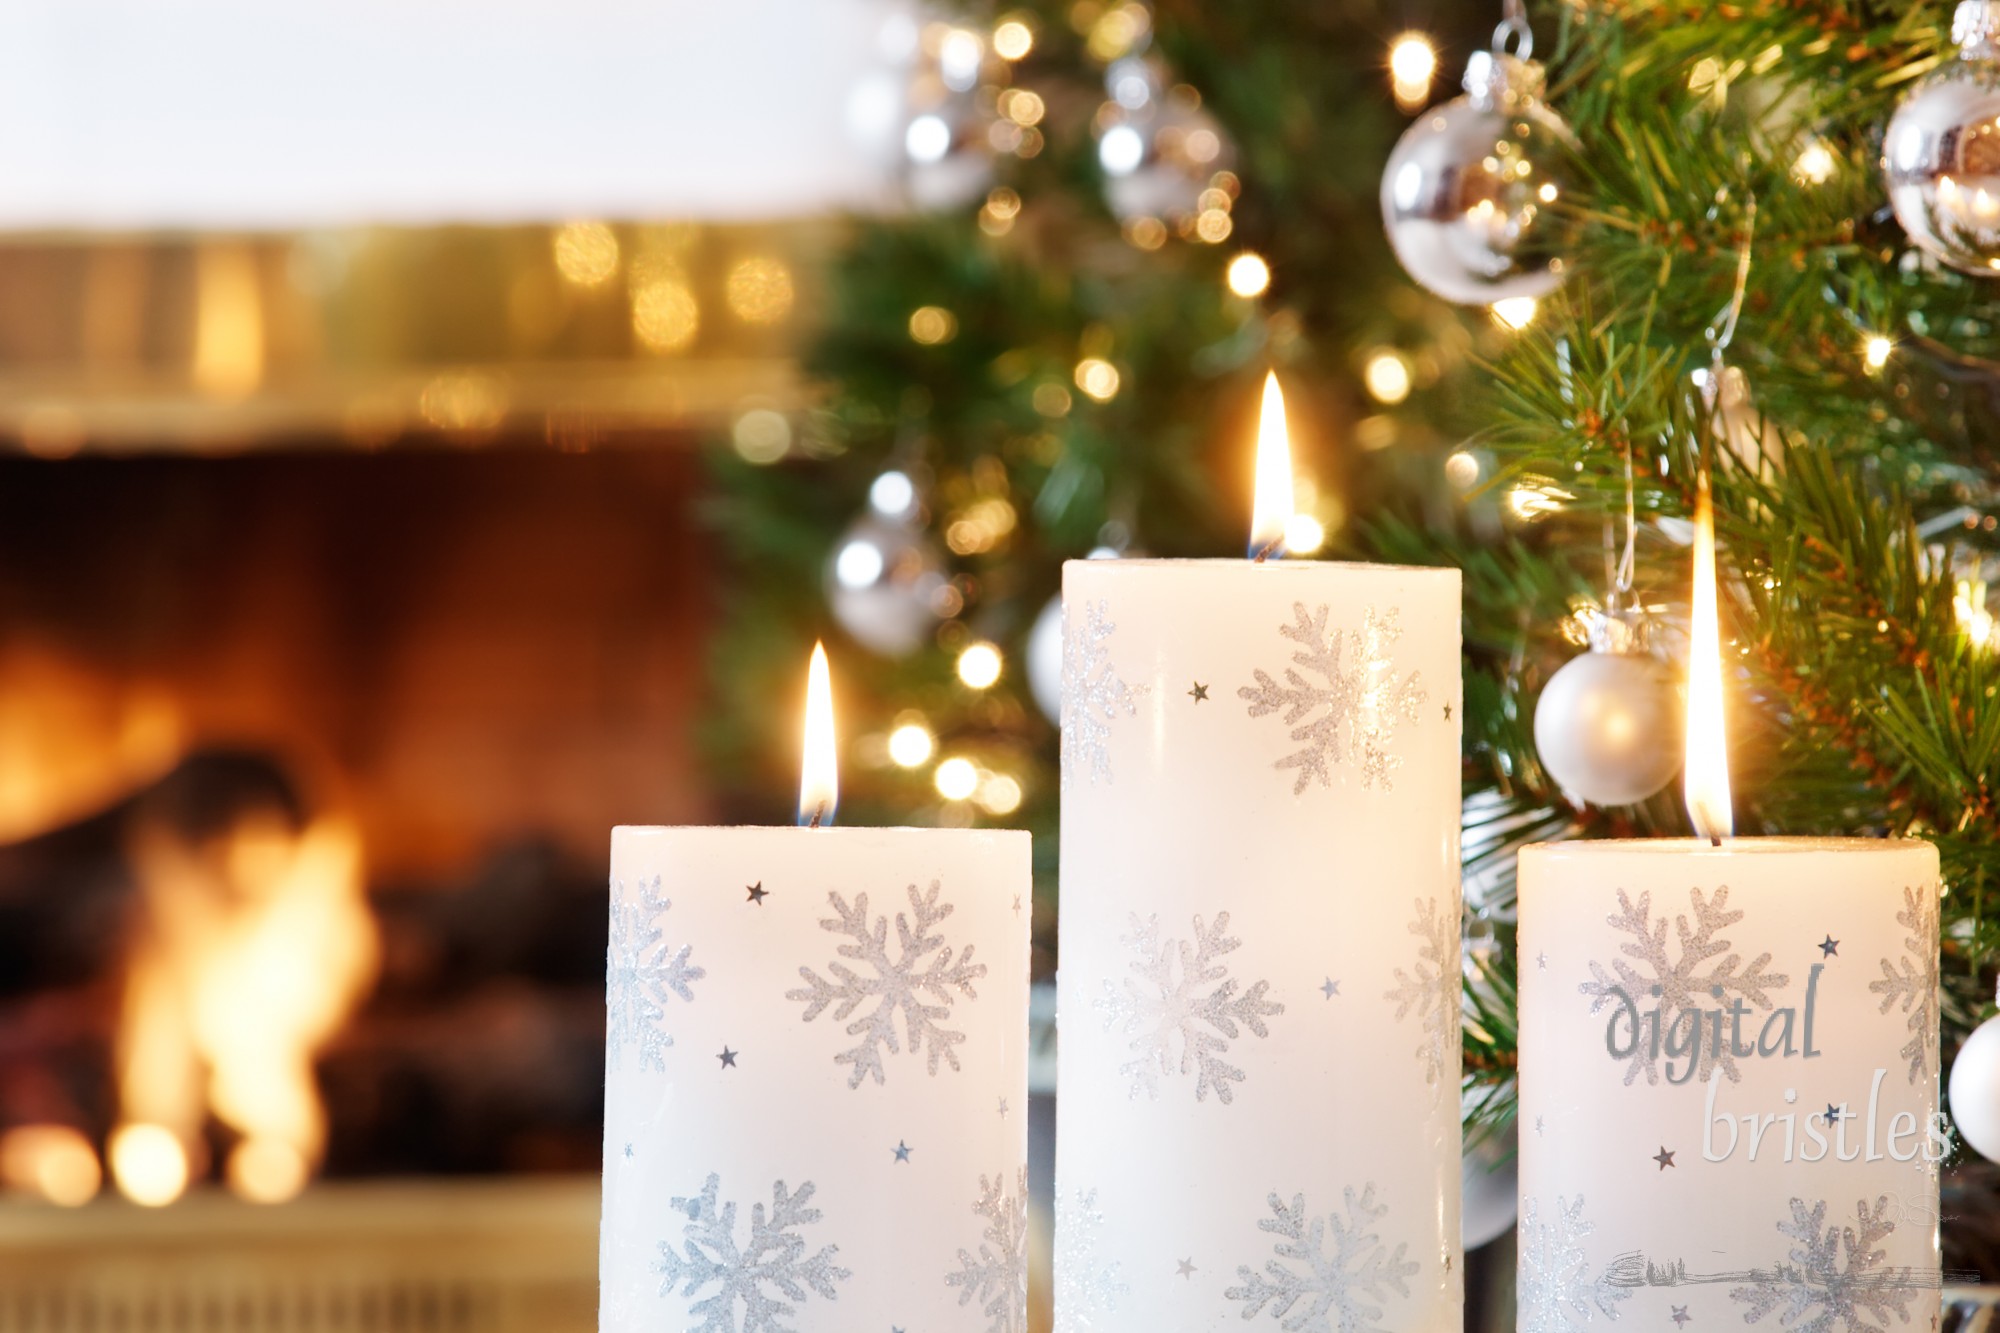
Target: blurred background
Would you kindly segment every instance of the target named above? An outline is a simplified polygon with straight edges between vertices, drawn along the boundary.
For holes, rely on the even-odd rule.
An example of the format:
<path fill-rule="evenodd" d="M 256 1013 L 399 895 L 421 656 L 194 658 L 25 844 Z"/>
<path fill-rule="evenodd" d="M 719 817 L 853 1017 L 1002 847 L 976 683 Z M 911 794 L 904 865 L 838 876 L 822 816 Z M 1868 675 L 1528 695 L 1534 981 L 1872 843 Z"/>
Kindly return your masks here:
<path fill-rule="evenodd" d="M 1449 563 L 1522 540 L 1567 497 L 1547 478 L 1493 486 L 1464 387 L 1535 309 L 1453 312 L 1400 279 L 1382 235 L 1375 193 L 1389 145 L 1491 34 L 1492 7 L 1453 0 L 1280 0 L 1251 7 L 1141 0 L 484 2 L 25 0 L 0 8 L 0 1186 L 0 1328 L 592 1328 L 601 1114 L 605 850 L 614 823 L 789 822 L 805 653 L 824 636 L 836 662 L 849 821 L 1024 825 L 1036 831 L 1037 980 L 1054 971 L 1056 593 L 1061 561 L 1093 554 L 1227 555 L 1244 545 L 1258 386 L 1276 366 L 1289 399 L 1302 503 L 1292 548 Z M 1514 1207 L 1503 1132 L 1468 1165 L 1469 1244 L 1505 1236 Z M 1507 813 L 1553 834 L 1575 817 L 1532 764 L 1511 766 Z M 1479 1253 L 1470 1290 L 1481 1322 L 1505 1316 L 1513 1261 L 1503 1238 Z M 1036 1169 L 1049 1170 L 1052 1002 L 1038 999 Z M 1513 589 L 1520 612 L 1562 622 L 1579 578 Z M 1496 731 L 1466 737 L 1497 772 L 1526 724 L 1488 709 Z M 1505 675 L 1508 626 L 1468 638 Z"/>

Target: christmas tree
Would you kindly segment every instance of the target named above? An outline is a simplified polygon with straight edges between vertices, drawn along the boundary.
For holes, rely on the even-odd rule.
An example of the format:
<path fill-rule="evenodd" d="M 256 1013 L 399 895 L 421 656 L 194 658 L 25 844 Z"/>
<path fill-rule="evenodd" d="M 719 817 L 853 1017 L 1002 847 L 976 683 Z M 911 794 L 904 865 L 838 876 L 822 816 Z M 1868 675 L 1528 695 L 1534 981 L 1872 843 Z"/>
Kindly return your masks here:
<path fill-rule="evenodd" d="M 1531 13 L 1461 2 L 1423 16 L 1430 40 L 1399 40 L 1403 11 L 1364 0 L 1238 6 L 1038 1 L 1004 13 L 967 5 L 923 30 L 906 137 L 913 212 L 854 224 L 830 273 L 826 322 L 809 360 L 827 395 L 783 462 L 753 448 L 720 453 L 716 524 L 730 536 L 738 582 L 714 664 L 723 694 L 710 741 L 743 791 L 778 790 L 793 761 L 789 716 L 757 704 L 796 690 L 803 644 L 822 631 L 836 647 L 855 744 L 847 792 L 860 817 L 1019 824 L 1036 830 L 1043 925 L 1052 924 L 1057 733 L 1033 687 L 1061 561 L 1094 552 L 1219 556 L 1243 547 L 1259 382 L 1274 368 L 1289 398 L 1307 487 L 1294 552 L 1461 567 L 1465 582 L 1465 851 L 1468 916 L 1467 1075 L 1479 1128 L 1511 1115 L 1514 852 L 1535 839 L 1685 833 L 1674 695 L 1690 595 L 1689 520 L 1705 472 L 1721 541 L 1723 641 L 1738 833 L 1904 835 L 1932 839 L 1943 854 L 1947 1053 L 1985 1005 L 1999 713 L 1982 563 L 1994 528 L 1995 280 L 1969 271 L 2000 268 L 2000 181 L 1929 176 L 1884 133 L 1901 100 L 1958 71 L 1946 8 L 1926 3 L 1570 3 Z M 1548 82 L 1522 94 L 1538 116 L 1478 166 L 1511 181 L 1490 241 L 1508 280 L 1475 274 L 1472 293 L 1440 278 L 1407 230 L 1396 248 L 1447 302 L 1415 285 L 1393 259 L 1379 200 L 1395 143 L 1432 93 L 1429 60 L 1502 76 L 1532 20 Z M 1583 729 L 1576 693 L 1594 691 L 1653 729 L 1623 742 Z M 1582 654 L 1595 674 L 1548 683 Z"/>

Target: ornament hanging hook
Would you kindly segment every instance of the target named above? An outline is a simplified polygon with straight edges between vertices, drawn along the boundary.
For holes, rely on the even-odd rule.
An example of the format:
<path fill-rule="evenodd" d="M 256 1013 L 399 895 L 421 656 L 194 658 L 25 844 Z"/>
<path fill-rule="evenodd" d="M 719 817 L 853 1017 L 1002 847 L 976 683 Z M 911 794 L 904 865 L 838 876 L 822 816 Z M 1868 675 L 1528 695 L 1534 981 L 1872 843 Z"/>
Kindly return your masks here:
<path fill-rule="evenodd" d="M 1531 59 L 1533 50 L 1533 34 L 1526 15 L 1525 0 L 1503 0 L 1503 17 L 1493 34 L 1492 49 L 1493 55 L 1510 55 L 1523 61 Z M 1509 52 L 1510 41 L 1514 48 Z"/>
<path fill-rule="evenodd" d="M 1713 372 L 1709 387 L 1710 394 L 1718 393 L 1724 355 L 1733 340 L 1746 299 L 1758 210 L 1756 196 L 1752 193 L 1747 196 L 1743 219 L 1743 230 L 1738 244 L 1732 293 L 1728 302 L 1706 329 L 1706 338 L 1710 345 Z M 1726 187 L 1718 196 L 1718 206 L 1727 200 Z"/>

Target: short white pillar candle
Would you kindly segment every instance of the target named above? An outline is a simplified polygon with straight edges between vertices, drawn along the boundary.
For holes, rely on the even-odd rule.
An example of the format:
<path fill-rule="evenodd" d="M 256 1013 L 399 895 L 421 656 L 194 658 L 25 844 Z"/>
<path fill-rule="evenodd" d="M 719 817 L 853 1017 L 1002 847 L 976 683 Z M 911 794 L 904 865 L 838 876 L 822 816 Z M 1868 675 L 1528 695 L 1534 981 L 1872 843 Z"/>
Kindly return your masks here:
<path fill-rule="evenodd" d="M 1519 1325 L 1524 1333 L 1566 1333 L 1609 1320 L 1680 1329 L 1834 1320 L 1842 1327 L 1927 1327 L 1938 1303 L 1938 854 L 1930 844 L 1908 840 L 1735 838 L 1558 843 L 1525 848 L 1519 871 L 1520 1154 Z"/>

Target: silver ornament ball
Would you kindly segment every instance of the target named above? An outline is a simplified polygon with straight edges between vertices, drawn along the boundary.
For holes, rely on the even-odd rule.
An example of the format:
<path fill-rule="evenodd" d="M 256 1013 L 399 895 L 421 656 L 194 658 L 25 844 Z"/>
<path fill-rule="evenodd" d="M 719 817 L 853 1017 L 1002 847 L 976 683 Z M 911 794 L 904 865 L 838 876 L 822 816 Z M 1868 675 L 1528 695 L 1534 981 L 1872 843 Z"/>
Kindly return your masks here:
<path fill-rule="evenodd" d="M 1465 77 L 1465 95 L 1423 113 L 1404 133 L 1388 160 L 1380 192 L 1384 224 L 1396 256 L 1414 281 L 1448 301 L 1471 305 L 1545 296 L 1564 281 L 1573 231 L 1557 204 L 1570 193 L 1577 143 L 1564 121 L 1542 103 L 1543 70 L 1532 61 L 1495 51 L 1474 53 Z"/>
<path fill-rule="evenodd" d="M 856 520 L 835 544 L 825 571 L 826 594 L 832 614 L 845 631 L 862 645 L 883 656 L 903 657 L 925 644 L 942 615 L 941 601 L 952 593 L 937 549 L 910 525 L 868 514 Z"/>
<path fill-rule="evenodd" d="M 1992 0 L 1966 0 L 1956 10 L 1952 36 L 1960 48 L 1958 55 L 1915 86 L 1895 111 L 1883 142 L 1882 171 L 1894 214 L 1910 240 L 1929 255 L 1962 272 L 1990 276 L 2000 272 L 2000 43 L 2000 4 Z"/>
<path fill-rule="evenodd" d="M 1564 791 L 1598 806 L 1627 805 L 1645 799 L 1665 786 L 1680 767 L 1681 691 L 1668 664 L 1647 652 L 1592 650 L 1568 662 L 1549 679 L 1535 708 L 1534 739 L 1544 767 Z"/>
<path fill-rule="evenodd" d="M 1991 1160 L 2000 1161 L 2000 1018 L 1989 1019 L 1972 1032 L 1958 1052 L 1949 1077 L 1948 1090 L 1951 1119 L 1956 1130 L 1977 1152 Z"/>

